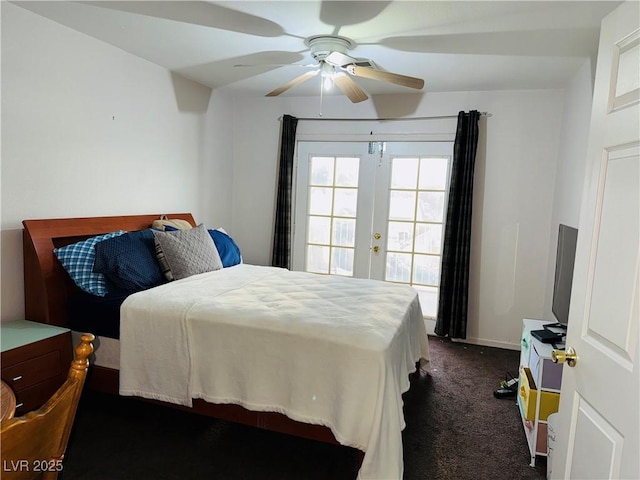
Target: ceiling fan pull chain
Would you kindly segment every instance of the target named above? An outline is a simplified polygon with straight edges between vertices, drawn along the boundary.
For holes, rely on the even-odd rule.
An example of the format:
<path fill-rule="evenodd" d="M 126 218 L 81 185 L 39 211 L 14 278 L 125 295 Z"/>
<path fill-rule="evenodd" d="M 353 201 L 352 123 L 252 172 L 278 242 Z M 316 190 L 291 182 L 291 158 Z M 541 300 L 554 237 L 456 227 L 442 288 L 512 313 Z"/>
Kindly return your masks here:
<path fill-rule="evenodd" d="M 323 83 L 321 78 L 320 87 L 320 107 L 319 116 L 322 117 L 323 115 L 322 111 L 323 103 L 323 99 L 324 95 L 323 94 Z"/>

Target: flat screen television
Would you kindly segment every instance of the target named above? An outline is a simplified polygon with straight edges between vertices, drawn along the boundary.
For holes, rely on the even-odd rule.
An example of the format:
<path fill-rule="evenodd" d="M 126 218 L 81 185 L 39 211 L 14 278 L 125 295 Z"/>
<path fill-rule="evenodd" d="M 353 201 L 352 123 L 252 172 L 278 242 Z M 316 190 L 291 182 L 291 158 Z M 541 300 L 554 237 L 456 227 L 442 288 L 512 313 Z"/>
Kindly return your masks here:
<path fill-rule="evenodd" d="M 566 329 L 569 319 L 569 309 L 571 294 L 578 230 L 566 225 L 560 224 L 559 226 L 556 259 L 554 283 L 552 303 L 552 311 L 559 325 Z"/>

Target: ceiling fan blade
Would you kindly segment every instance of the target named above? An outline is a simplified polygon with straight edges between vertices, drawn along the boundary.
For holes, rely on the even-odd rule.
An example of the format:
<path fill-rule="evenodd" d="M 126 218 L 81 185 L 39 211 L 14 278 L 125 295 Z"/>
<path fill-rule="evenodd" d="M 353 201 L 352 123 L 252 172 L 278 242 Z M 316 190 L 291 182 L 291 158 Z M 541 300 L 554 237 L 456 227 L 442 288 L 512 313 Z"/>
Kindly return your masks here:
<path fill-rule="evenodd" d="M 185 77 L 213 88 L 220 87 L 266 73 L 282 67 L 273 64 L 280 64 L 285 65 L 299 61 L 303 58 L 300 54 L 282 51 L 265 51 L 202 64 L 193 65 L 171 70 Z M 238 64 L 254 66 L 252 68 L 233 68 Z"/>
<path fill-rule="evenodd" d="M 463 54 L 549 56 L 589 56 L 597 47 L 599 32 L 597 27 L 592 28 L 552 29 L 539 29 L 532 31 L 519 31 L 518 35 L 521 41 L 515 43 L 511 40 L 513 32 L 488 32 L 410 36 L 404 36 L 382 39 L 378 44 L 397 50 L 410 52 Z"/>
<path fill-rule="evenodd" d="M 82 1 L 82 4 L 153 17 L 205 26 L 225 30 L 265 37 L 278 37 L 285 33 L 281 26 L 269 20 L 209 2 L 199 1 L 182 1 L 178 2 L 158 1 Z"/>
<path fill-rule="evenodd" d="M 364 101 L 368 99 L 368 97 L 364 91 L 346 74 L 341 73 L 334 76 L 333 80 L 335 84 L 353 103 L 358 103 Z"/>
<path fill-rule="evenodd" d="M 314 71 L 307 72 L 297 77 L 283 85 L 279 87 L 264 96 L 270 97 L 277 96 L 289 89 L 315 76 L 319 73 L 319 69 Z"/>
<path fill-rule="evenodd" d="M 399 85 L 417 89 L 422 89 L 424 85 L 424 80 L 419 78 L 413 77 L 387 72 L 366 67 L 352 66 L 347 66 L 347 71 L 356 77 L 360 77 L 393 83 Z"/>

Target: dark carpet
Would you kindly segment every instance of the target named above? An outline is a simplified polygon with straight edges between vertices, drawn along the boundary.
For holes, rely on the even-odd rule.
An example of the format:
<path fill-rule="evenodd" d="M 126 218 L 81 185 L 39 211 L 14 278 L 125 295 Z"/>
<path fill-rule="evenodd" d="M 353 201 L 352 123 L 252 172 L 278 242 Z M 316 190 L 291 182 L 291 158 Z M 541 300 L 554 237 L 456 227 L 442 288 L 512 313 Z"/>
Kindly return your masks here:
<path fill-rule="evenodd" d="M 132 399 L 84 392 L 66 455 L 62 480 L 118 480 L 122 479 L 177 480 L 201 479 L 224 480 L 269 479 L 290 480 L 354 480 L 357 474 L 358 460 L 355 450 L 206 418 Z M 458 343 L 430 336 L 431 370 L 426 378 L 412 378 L 411 390 L 404 395 L 406 427 L 403 433 L 405 469 L 404 479 L 471 479 L 476 480 L 500 478 L 544 479 L 546 470 L 544 458 L 538 460 L 538 466 L 532 467 L 515 399 L 494 399 L 493 392 L 507 373 L 517 374 L 520 352 Z"/>

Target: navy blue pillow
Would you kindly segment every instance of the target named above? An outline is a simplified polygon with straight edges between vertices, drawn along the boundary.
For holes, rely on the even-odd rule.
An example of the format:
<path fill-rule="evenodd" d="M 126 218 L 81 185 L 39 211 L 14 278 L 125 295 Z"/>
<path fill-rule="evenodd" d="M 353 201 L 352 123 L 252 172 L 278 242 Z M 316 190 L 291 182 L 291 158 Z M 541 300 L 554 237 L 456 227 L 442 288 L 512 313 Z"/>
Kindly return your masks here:
<path fill-rule="evenodd" d="M 228 235 L 218 230 L 208 230 L 215 244 L 224 268 L 239 264 L 240 264 L 242 260 L 240 250 L 234 240 Z"/>
<path fill-rule="evenodd" d="M 134 292 L 147 289 L 166 282 L 156 257 L 154 237 L 151 229 L 131 232 L 108 240 L 97 243 L 95 247 L 96 253 L 96 258 L 93 271 L 97 273 L 103 273 L 107 279 L 109 286 L 125 292 Z M 114 243 L 110 240 L 119 240 Z"/>

